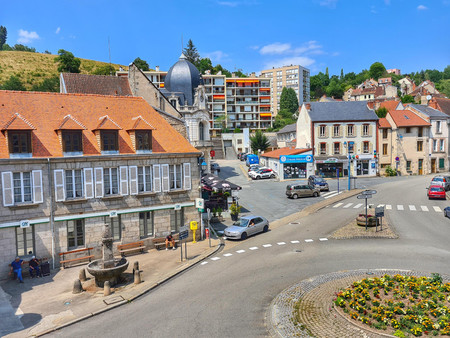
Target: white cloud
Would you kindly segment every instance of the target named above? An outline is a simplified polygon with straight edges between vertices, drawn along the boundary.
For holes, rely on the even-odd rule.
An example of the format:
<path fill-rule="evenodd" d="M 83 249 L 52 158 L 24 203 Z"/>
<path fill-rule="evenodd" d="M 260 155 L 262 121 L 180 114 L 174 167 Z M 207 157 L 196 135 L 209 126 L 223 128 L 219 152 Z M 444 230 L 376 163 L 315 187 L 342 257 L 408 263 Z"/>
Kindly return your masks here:
<path fill-rule="evenodd" d="M 281 43 L 277 42 L 275 43 L 264 46 L 260 49 L 260 54 L 283 54 L 291 50 L 291 45 L 288 43 Z"/>
<path fill-rule="evenodd" d="M 228 60 L 228 54 L 224 53 L 225 52 L 218 50 L 220 51 L 215 51 L 207 53 L 204 53 L 205 57 L 210 58 L 212 62 L 223 62 L 226 60 Z"/>
<path fill-rule="evenodd" d="M 419 5 L 417 8 L 417 10 L 427 10 L 428 8 L 427 7 L 423 5 Z"/>
<path fill-rule="evenodd" d="M 61 29 L 62 28 L 58 27 L 55 32 L 55 34 L 59 34 L 59 33 Z"/>
<path fill-rule="evenodd" d="M 236 7 L 240 4 L 238 2 L 226 1 L 218 1 L 217 4 L 223 6 L 232 7 Z"/>
<path fill-rule="evenodd" d="M 319 0 L 319 5 L 322 6 L 331 8 L 335 8 L 338 0 L 321 0 L 320 2 Z"/>
<path fill-rule="evenodd" d="M 258 50 L 260 47 L 258 45 L 255 45 L 248 47 L 253 50 Z"/>
<path fill-rule="evenodd" d="M 17 42 L 22 43 L 28 43 L 34 40 L 39 39 L 39 35 L 35 32 L 33 31 L 29 32 L 25 30 L 20 29 L 19 32 L 19 37 L 17 40 Z"/>

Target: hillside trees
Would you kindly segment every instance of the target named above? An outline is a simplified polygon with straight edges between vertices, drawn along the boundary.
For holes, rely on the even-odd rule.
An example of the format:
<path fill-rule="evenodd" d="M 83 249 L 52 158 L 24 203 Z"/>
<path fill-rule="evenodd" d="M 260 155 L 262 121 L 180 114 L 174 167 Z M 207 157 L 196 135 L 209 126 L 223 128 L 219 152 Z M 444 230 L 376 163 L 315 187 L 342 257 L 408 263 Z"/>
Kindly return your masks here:
<path fill-rule="evenodd" d="M 380 62 L 376 62 L 372 64 L 369 69 L 369 73 L 370 77 L 375 79 L 376 80 L 383 76 L 384 73 L 386 73 L 386 69 L 384 65 Z"/>
<path fill-rule="evenodd" d="M 280 110 L 285 110 L 291 113 L 291 114 L 295 114 L 298 112 L 299 106 L 298 99 L 294 89 L 284 87 L 281 94 L 280 99 Z"/>
<path fill-rule="evenodd" d="M 149 71 L 150 69 L 149 64 L 144 60 L 139 57 L 137 57 L 133 62 L 140 70 L 145 71 Z"/>
<path fill-rule="evenodd" d="M 8 80 L 6 80 L 3 84 L 0 89 L 7 90 L 25 91 L 26 89 L 18 76 L 12 75 L 11 75 Z"/>
<path fill-rule="evenodd" d="M 61 50 L 58 50 L 58 56 L 53 60 L 58 63 L 58 72 L 79 73 L 80 73 L 80 69 L 81 61 L 80 59 L 75 57 L 72 53 L 67 51 L 63 49 L 59 49 Z"/>
<path fill-rule="evenodd" d="M 6 27 L 2 26 L 0 26 L 0 50 L 2 50 L 3 46 L 6 42 L 7 38 L 7 31 Z"/>

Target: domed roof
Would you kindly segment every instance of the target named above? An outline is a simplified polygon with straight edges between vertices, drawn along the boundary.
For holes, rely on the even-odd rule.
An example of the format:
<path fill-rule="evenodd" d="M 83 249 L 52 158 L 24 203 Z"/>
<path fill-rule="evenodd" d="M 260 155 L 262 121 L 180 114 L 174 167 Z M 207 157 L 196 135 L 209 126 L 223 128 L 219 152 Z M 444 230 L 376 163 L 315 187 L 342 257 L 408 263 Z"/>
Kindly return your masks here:
<path fill-rule="evenodd" d="M 182 105 L 187 105 L 192 106 L 194 101 L 194 96 L 195 90 L 199 85 L 203 83 L 200 72 L 198 70 L 191 62 L 189 62 L 184 54 L 181 54 L 179 61 L 174 64 L 169 70 L 165 78 L 164 86 L 166 90 L 172 93 L 184 93 L 185 102 L 181 102 Z"/>

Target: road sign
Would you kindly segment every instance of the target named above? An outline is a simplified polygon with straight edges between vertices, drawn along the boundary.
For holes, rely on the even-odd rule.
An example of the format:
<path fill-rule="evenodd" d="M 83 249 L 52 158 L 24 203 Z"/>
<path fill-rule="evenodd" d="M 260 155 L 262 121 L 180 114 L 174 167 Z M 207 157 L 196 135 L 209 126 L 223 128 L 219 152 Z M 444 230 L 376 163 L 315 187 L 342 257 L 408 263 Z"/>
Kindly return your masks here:
<path fill-rule="evenodd" d="M 359 199 L 363 199 L 372 198 L 372 195 L 365 194 L 363 195 L 357 195 L 358 200 Z"/>
<path fill-rule="evenodd" d="M 366 190 L 361 193 L 361 194 L 366 195 L 370 195 L 375 194 L 378 192 L 375 190 Z"/>
<path fill-rule="evenodd" d="M 189 230 L 189 226 L 188 225 L 184 225 L 186 226 L 183 226 L 179 228 L 179 232 L 189 231 L 187 230 Z"/>
<path fill-rule="evenodd" d="M 30 221 L 28 220 L 23 220 L 21 221 L 20 222 L 20 228 L 26 228 L 30 227 Z"/>
<path fill-rule="evenodd" d="M 188 232 L 187 230 L 185 231 L 180 231 L 179 234 L 179 239 L 182 240 L 187 238 L 188 236 Z"/>
<path fill-rule="evenodd" d="M 375 210 L 375 216 L 378 217 L 384 217 L 384 208 L 382 207 L 376 207 Z"/>
<path fill-rule="evenodd" d="M 196 198 L 195 201 L 195 205 L 197 209 L 204 209 L 204 199 L 202 198 Z"/>

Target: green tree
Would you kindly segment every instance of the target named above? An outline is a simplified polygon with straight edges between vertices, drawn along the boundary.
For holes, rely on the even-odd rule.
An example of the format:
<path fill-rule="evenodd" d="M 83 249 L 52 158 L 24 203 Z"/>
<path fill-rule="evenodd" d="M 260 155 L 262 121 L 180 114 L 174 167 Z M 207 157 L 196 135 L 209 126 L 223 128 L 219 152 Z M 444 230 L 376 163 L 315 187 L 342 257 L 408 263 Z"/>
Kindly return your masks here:
<path fill-rule="evenodd" d="M 326 71 L 325 74 L 328 79 L 329 77 L 329 71 L 328 67 L 326 67 Z"/>
<path fill-rule="evenodd" d="M 410 103 L 415 103 L 415 100 L 413 96 L 409 95 L 405 95 L 401 97 L 401 101 L 403 104 Z"/>
<path fill-rule="evenodd" d="M 428 77 L 429 80 L 436 83 L 442 79 L 443 73 L 442 73 L 438 70 L 435 69 L 431 70 L 426 70 L 425 72 Z"/>
<path fill-rule="evenodd" d="M 7 31 L 6 27 L 2 26 L 0 26 L 0 50 L 2 50 L 3 46 L 6 42 L 7 38 Z"/>
<path fill-rule="evenodd" d="M 33 91 L 46 92 L 59 92 L 60 90 L 60 83 L 59 78 L 58 76 L 54 76 L 49 78 L 44 79 L 41 83 L 33 85 L 31 90 Z"/>
<path fill-rule="evenodd" d="M 342 67 L 341 69 L 340 80 L 343 80 L 344 78 L 344 72 Z"/>
<path fill-rule="evenodd" d="M 437 85 L 436 83 L 436 88 L 437 88 L 439 92 L 447 96 L 448 97 L 450 97 L 450 79 L 445 79 L 447 80 L 441 80 Z"/>
<path fill-rule="evenodd" d="M 115 75 L 116 70 L 113 66 L 109 64 L 107 64 L 100 66 L 96 67 L 96 68 L 93 73 L 95 75 Z"/>
<path fill-rule="evenodd" d="M 450 79 L 450 65 L 449 65 L 444 69 L 443 74 L 443 79 Z"/>
<path fill-rule="evenodd" d="M 234 72 L 236 77 L 243 78 L 248 77 L 247 75 L 242 72 L 242 69 L 239 69 Z"/>
<path fill-rule="evenodd" d="M 183 52 L 187 59 L 189 61 L 196 66 L 197 66 L 200 60 L 200 55 L 197 50 L 192 40 L 190 38 L 185 49 L 184 50 Z"/>
<path fill-rule="evenodd" d="M 143 60 L 139 57 L 137 57 L 133 62 L 140 70 L 144 71 L 148 71 L 150 70 L 149 65 L 147 62 L 148 61 Z"/>
<path fill-rule="evenodd" d="M 280 110 L 286 110 L 294 114 L 298 112 L 299 106 L 298 99 L 294 89 L 284 87 L 281 94 L 280 99 Z"/>
<path fill-rule="evenodd" d="M 374 80 L 378 80 L 386 71 L 386 69 L 384 65 L 380 62 L 376 62 L 372 64 L 369 69 L 369 73 L 370 77 L 376 79 Z"/>
<path fill-rule="evenodd" d="M 21 91 L 25 91 L 26 89 L 18 76 L 12 75 L 11 75 L 8 80 L 5 81 L 1 87 L 1 89 L 6 90 L 12 90 Z"/>
<path fill-rule="evenodd" d="M 11 51 L 13 50 L 12 47 L 10 47 L 6 42 L 4 45 L 3 43 L 2 50 L 5 51 Z"/>
<path fill-rule="evenodd" d="M 294 115 L 290 111 L 285 109 L 281 109 L 277 114 L 273 123 L 272 131 L 277 131 L 288 125 L 296 122 Z"/>
<path fill-rule="evenodd" d="M 58 56 L 53 60 L 58 63 L 58 72 L 79 73 L 80 73 L 80 69 L 81 61 L 79 58 L 74 57 L 74 56 L 71 52 L 62 49 L 58 50 Z"/>
<path fill-rule="evenodd" d="M 36 52 L 36 50 L 35 48 L 26 46 L 22 44 L 15 44 L 13 48 L 13 50 L 18 51 L 32 52 Z"/>
<path fill-rule="evenodd" d="M 259 149 L 263 153 L 270 145 L 268 138 L 264 135 L 262 131 L 258 129 L 253 136 L 250 137 L 250 146 L 252 150 L 255 154 L 259 152 L 258 151 Z"/>
<path fill-rule="evenodd" d="M 387 108 L 383 107 L 379 108 L 379 109 L 375 111 L 378 117 L 381 118 L 385 118 L 388 112 Z"/>
<path fill-rule="evenodd" d="M 344 92 L 343 88 L 340 84 L 339 80 L 335 79 L 337 78 L 332 78 L 332 79 L 330 82 L 330 83 L 326 89 L 326 92 L 327 96 L 335 98 L 342 98 Z"/>
<path fill-rule="evenodd" d="M 47 50 L 46 51 L 45 49 L 44 54 L 51 54 L 51 52 Z"/>
<path fill-rule="evenodd" d="M 198 63 L 197 67 L 200 73 L 203 74 L 206 72 L 204 71 L 210 70 L 212 73 L 213 67 L 211 60 L 208 58 L 201 58 Z"/>
<path fill-rule="evenodd" d="M 215 74 L 216 74 L 220 71 L 224 75 L 227 77 L 231 77 L 232 75 L 228 70 L 224 68 L 219 64 L 217 64 L 217 65 L 213 67 L 212 73 Z"/>

